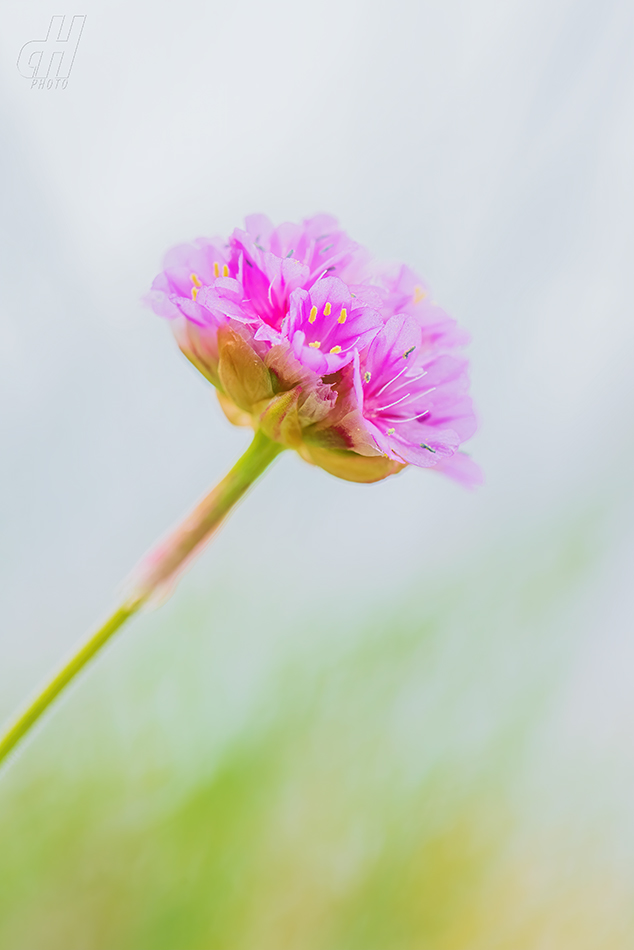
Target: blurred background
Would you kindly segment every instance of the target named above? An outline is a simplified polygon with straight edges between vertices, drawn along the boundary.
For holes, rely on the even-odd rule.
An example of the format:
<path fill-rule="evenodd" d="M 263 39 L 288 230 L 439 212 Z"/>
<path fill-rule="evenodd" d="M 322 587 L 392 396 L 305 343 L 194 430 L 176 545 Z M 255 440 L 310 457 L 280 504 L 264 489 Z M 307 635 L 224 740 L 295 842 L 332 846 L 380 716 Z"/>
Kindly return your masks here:
<path fill-rule="evenodd" d="M 634 8 L 629 0 L 370 0 L 160 2 L 87 0 L 78 9 L 7 0 L 0 30 L 1 335 L 0 340 L 1 509 L 0 716 L 7 716 L 113 603 L 117 587 L 144 551 L 218 479 L 244 449 L 248 434 L 227 423 L 209 386 L 178 352 L 168 325 L 140 304 L 167 247 L 200 235 L 227 234 L 251 212 L 266 212 L 277 223 L 327 211 L 380 258 L 404 260 L 424 275 L 442 304 L 471 332 L 472 382 L 482 427 L 468 448 L 485 470 L 486 486 L 472 494 L 428 471 L 412 470 L 373 486 L 345 484 L 285 452 L 163 607 L 134 620 L 72 688 L 0 776 L 0 948 L 8 950 L 555 950 L 634 947 L 634 792 L 633 491 Z M 22 45 L 45 36 L 52 14 L 88 16 L 66 89 L 35 89 L 15 66 Z"/>

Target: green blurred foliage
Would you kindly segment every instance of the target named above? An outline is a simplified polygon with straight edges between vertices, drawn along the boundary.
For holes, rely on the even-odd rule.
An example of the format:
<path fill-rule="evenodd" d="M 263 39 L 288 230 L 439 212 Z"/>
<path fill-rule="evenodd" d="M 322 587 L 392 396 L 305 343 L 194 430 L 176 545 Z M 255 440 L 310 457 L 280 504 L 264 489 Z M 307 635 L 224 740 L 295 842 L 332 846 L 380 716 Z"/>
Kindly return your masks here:
<path fill-rule="evenodd" d="M 315 604 L 302 615 L 276 610 L 276 598 L 253 605 L 238 586 L 221 577 L 203 597 L 187 585 L 162 612 L 147 615 L 121 637 L 66 698 L 0 780 L 0 946 L 5 950 L 476 950 L 601 950 L 634 946 L 633 881 L 625 868 L 575 834 L 575 825 L 553 821 L 529 793 L 532 772 L 545 766 L 535 754 L 575 646 L 575 613 L 596 555 L 598 517 L 580 524 L 544 530 L 522 544 L 467 566 L 448 584 L 421 580 L 396 603 L 359 607 L 356 623 L 338 627 L 336 604 L 321 614 Z"/>

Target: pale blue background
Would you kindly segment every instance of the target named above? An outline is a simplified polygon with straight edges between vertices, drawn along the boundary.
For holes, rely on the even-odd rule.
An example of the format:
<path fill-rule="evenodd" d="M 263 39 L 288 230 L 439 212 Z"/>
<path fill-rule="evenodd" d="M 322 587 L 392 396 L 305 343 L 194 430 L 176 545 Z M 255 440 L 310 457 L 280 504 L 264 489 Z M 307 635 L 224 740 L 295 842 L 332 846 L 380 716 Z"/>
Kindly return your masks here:
<path fill-rule="evenodd" d="M 413 470 L 371 488 L 342 483 L 285 455 L 197 565 L 176 596 L 204 587 L 210 574 L 242 579 L 255 616 L 262 591 L 279 590 L 279 611 L 322 616 L 325 649 L 332 620 L 393 600 L 421 577 L 450 578 L 468 559 L 485 558 L 502 545 L 529 543 L 549 526 L 598 517 L 597 564 L 574 617 L 579 649 L 562 702 L 559 754 L 578 747 L 589 764 L 605 762 L 615 789 L 631 790 L 631 732 L 634 722 L 632 619 L 632 463 L 634 192 L 634 7 L 618 0 L 431 0 L 427 2 L 205 3 L 84 2 L 78 10 L 12 0 L 3 9 L 0 35 L 2 240 L 0 407 L 2 429 L 0 711 L 5 714 L 112 602 L 113 591 L 146 548 L 218 478 L 245 446 L 246 434 L 227 425 L 208 386 L 179 354 L 167 325 L 139 304 L 168 246 L 201 234 L 226 234 L 253 210 L 281 221 L 327 210 L 378 256 L 405 260 L 426 275 L 438 299 L 470 330 L 473 390 L 483 426 L 469 448 L 486 471 L 487 487 L 472 495 L 430 473 Z M 68 89 L 33 91 L 15 67 L 21 45 L 44 34 L 51 16 L 60 12 L 88 14 Z M 271 610 L 248 642 L 254 676 L 281 650 Z M 530 556 L 548 558 L 538 543 Z"/>

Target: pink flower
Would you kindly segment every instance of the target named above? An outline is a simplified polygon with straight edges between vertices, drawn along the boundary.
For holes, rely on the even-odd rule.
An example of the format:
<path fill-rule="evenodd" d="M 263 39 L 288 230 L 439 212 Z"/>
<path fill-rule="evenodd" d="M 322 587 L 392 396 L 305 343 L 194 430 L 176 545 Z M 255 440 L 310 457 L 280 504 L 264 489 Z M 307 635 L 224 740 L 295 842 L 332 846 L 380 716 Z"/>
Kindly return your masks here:
<path fill-rule="evenodd" d="M 438 351 L 430 343 L 423 326 L 411 316 L 400 314 L 391 316 L 355 365 L 355 392 L 366 426 L 379 450 L 387 457 L 423 467 L 436 467 L 445 460 L 454 457 L 461 444 L 474 434 L 476 423 L 468 391 L 467 361 Z M 461 456 L 466 462 L 454 463 L 450 474 L 469 484 L 479 480 L 467 456 Z"/>
<path fill-rule="evenodd" d="M 279 329 L 288 312 L 290 296 L 295 289 L 308 290 L 319 280 L 325 277 L 337 277 L 347 283 L 354 283 L 364 274 L 364 265 L 368 258 L 367 252 L 340 230 L 335 219 L 322 214 L 306 221 L 301 225 L 286 223 L 274 229 L 268 218 L 262 215 L 254 215 L 246 218 L 246 231 L 235 230 L 231 238 L 233 265 L 242 282 L 246 295 L 252 302 L 262 320 L 275 329 Z"/>
<path fill-rule="evenodd" d="M 477 466 L 458 448 L 477 428 L 468 390 L 467 363 L 455 351 L 469 340 L 448 315 L 431 301 L 428 289 L 409 267 L 375 268 L 367 252 L 340 230 L 335 219 L 321 215 L 297 224 L 274 225 L 264 216 L 254 215 L 226 241 L 201 239 L 167 252 L 162 273 L 156 278 L 147 299 L 157 314 L 171 319 L 181 349 L 218 389 L 221 405 L 232 422 L 260 428 L 273 439 L 297 449 L 305 458 L 344 478 L 372 482 L 411 464 L 441 471 L 470 486 L 482 480 Z"/>
<path fill-rule="evenodd" d="M 369 344 L 383 325 L 380 309 L 382 301 L 378 294 L 374 293 L 368 288 L 357 288 L 356 294 L 342 281 L 335 277 L 325 277 L 314 282 L 309 290 L 301 289 L 294 290 L 290 295 L 288 311 L 282 322 L 279 334 L 273 333 L 266 327 L 261 327 L 256 336 L 278 342 L 287 342 L 299 360 L 321 376 L 334 373 L 353 360 L 355 352 Z"/>

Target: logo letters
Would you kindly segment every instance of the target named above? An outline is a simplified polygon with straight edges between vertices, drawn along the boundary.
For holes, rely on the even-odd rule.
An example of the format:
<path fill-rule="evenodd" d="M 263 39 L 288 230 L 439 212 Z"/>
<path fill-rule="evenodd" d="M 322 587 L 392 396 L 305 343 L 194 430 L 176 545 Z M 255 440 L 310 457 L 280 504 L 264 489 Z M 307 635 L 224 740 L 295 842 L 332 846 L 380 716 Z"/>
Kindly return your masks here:
<path fill-rule="evenodd" d="M 17 67 L 22 76 L 33 80 L 31 86 L 39 84 L 43 89 L 46 79 L 52 86 L 52 80 L 67 80 L 70 74 L 86 18 L 85 14 L 71 17 L 61 16 L 52 16 L 45 40 L 31 40 L 22 47 L 17 60 Z M 68 30 L 64 29 L 65 20 L 71 21 Z"/>

